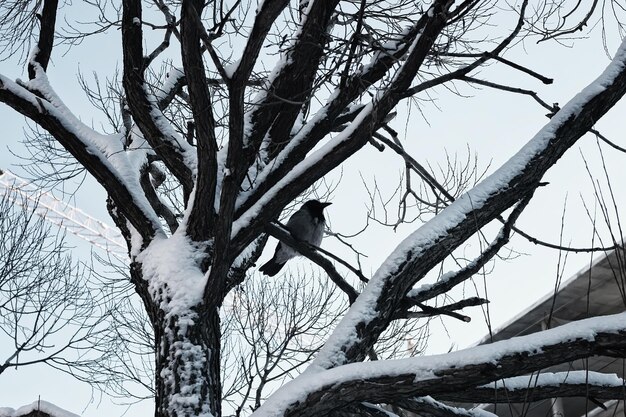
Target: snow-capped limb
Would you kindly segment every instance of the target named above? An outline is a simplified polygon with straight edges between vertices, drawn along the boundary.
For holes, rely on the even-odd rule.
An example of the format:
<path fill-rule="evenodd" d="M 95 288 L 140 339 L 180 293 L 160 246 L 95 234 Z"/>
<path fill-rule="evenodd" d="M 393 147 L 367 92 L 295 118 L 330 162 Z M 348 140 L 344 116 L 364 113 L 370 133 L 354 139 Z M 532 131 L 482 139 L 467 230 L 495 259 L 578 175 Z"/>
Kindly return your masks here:
<path fill-rule="evenodd" d="M 625 381 L 614 374 L 606 374 L 590 371 L 568 371 L 570 372 L 544 373 L 508 378 L 485 385 L 458 392 L 438 394 L 439 399 L 448 401 L 478 403 L 509 402 L 532 402 L 550 398 L 567 397 L 590 397 L 600 400 L 623 399 L 626 388 Z"/>
<path fill-rule="evenodd" d="M 161 227 L 144 196 L 131 185 L 124 181 L 122 173 L 115 169 L 100 149 L 86 137 L 81 129 L 82 125 L 77 126 L 52 104 L 43 98 L 37 96 L 21 86 L 0 74 L 0 101 L 5 103 L 23 115 L 31 119 L 47 131 L 80 163 L 84 166 L 105 189 L 121 211 L 139 232 L 145 241 L 149 241 L 155 234 L 160 233 Z"/>
<path fill-rule="evenodd" d="M 393 405 L 397 406 L 405 410 L 410 411 L 424 417 L 496 417 L 496 414 L 494 414 L 479 408 L 471 409 L 467 409 L 450 406 L 436 400 L 429 396 L 419 397 L 406 399 L 402 399 L 397 401 L 393 401 Z"/>
<path fill-rule="evenodd" d="M 335 8 L 339 2 L 338 0 L 311 0 L 308 5 L 307 13 L 303 15 L 291 44 L 272 72 L 264 91 L 259 94 L 249 116 L 249 131 L 245 140 L 245 153 L 244 159 L 251 167 L 265 137 L 271 137 L 277 144 L 286 141 L 306 99 L 312 90 L 320 60 L 323 56 L 328 39 L 327 30 Z"/>
<path fill-rule="evenodd" d="M 156 100 L 158 104 L 158 107 L 161 111 L 166 109 L 170 104 L 174 98 L 181 90 L 184 85 L 186 85 L 186 80 L 183 69 L 172 67 L 168 73 L 163 84 L 156 93 Z"/>
<path fill-rule="evenodd" d="M 280 154 L 276 155 L 272 162 L 259 177 L 253 190 L 241 198 L 237 205 L 237 218 L 254 205 L 272 187 L 290 173 L 321 140 L 341 126 L 352 121 L 365 108 L 363 104 L 350 106 L 362 93 L 389 73 L 399 59 L 407 53 L 410 46 L 415 39 L 425 28 L 437 11 L 445 7 L 448 1 L 439 0 L 429 8 L 433 13 L 424 13 L 408 30 L 404 31 L 394 48 L 377 55 L 372 62 L 349 77 L 335 90 L 328 102 L 300 132 L 291 139 L 287 136 L 282 137 L 270 136 L 275 142 L 276 152 L 280 149 Z M 267 132 L 260 126 L 251 125 L 250 151 L 258 150 L 261 141 Z M 253 121 L 257 112 L 271 111 L 260 106 L 251 116 Z M 289 79 L 293 74 L 287 73 L 283 76 Z M 296 95 L 292 100 L 299 99 Z M 259 123 L 267 122 L 262 119 Z M 271 101 L 269 96 L 266 101 Z"/>
<path fill-rule="evenodd" d="M 58 5 L 58 0 L 45 0 L 40 15 L 40 31 L 36 48 L 33 51 L 30 58 L 28 70 L 30 79 L 35 78 L 35 70 L 31 63 L 35 63 L 42 67 L 45 72 L 46 69 L 49 62 L 54 42 L 54 34 L 56 21 L 56 17 Z"/>
<path fill-rule="evenodd" d="M 302 160 L 306 153 L 300 155 L 299 143 L 313 143 L 308 136 L 323 138 L 331 130 L 330 119 L 322 111 L 319 117 L 326 120 L 319 131 L 302 130 L 276 158 L 275 164 L 266 168 L 292 166 L 288 174 L 283 172 L 283 177 L 274 185 L 259 196 L 259 200 L 245 212 L 238 217 L 237 224 L 233 225 L 232 246 L 235 255 L 262 231 L 265 224 L 275 218 L 282 208 L 304 190 L 313 184 L 364 146 L 389 113 L 401 99 L 401 92 L 409 87 L 446 22 L 446 11 L 449 1 L 441 1 L 436 2 L 419 36 L 416 36 L 407 57 L 391 82 L 367 105 L 363 108 L 350 125 L 316 152 Z"/>
<path fill-rule="evenodd" d="M 327 369 L 343 364 L 362 360 L 390 321 L 407 291 L 450 253 L 478 230 L 512 206 L 530 191 L 538 187 L 545 172 L 626 93 L 626 40 L 620 47 L 614 59 L 600 76 L 566 105 L 514 156 L 493 174 L 458 199 L 434 218 L 418 229 L 396 248 L 379 269 L 340 323 L 312 365 L 312 369 Z"/>
<path fill-rule="evenodd" d="M 306 372 L 276 391 L 252 416 L 257 417 L 298 416 L 321 416 L 358 402 L 391 403 L 404 398 L 431 396 L 439 398 L 444 394 L 465 390 L 494 381 L 543 369 L 549 366 L 595 355 L 622 357 L 626 352 L 626 312 L 615 315 L 591 318 L 533 334 L 445 354 L 404 359 L 347 364 L 316 373 Z"/>
<path fill-rule="evenodd" d="M 123 85 L 128 106 L 135 122 L 139 127 L 145 139 L 167 167 L 180 182 L 187 193 L 192 189 L 195 158 L 195 150 L 184 141 L 178 139 L 162 114 L 155 100 L 151 100 L 146 89 L 144 77 L 143 35 L 141 26 L 134 23 L 135 18 L 141 19 L 142 13 L 141 0 L 123 0 L 122 27 L 123 53 Z"/>
<path fill-rule="evenodd" d="M 248 37 L 246 45 L 235 67 L 231 69 L 232 74 L 230 83 L 233 85 L 245 86 L 250 76 L 266 37 L 272 25 L 280 14 L 290 2 L 287 0 L 266 0 L 258 8 L 251 31 Z"/>

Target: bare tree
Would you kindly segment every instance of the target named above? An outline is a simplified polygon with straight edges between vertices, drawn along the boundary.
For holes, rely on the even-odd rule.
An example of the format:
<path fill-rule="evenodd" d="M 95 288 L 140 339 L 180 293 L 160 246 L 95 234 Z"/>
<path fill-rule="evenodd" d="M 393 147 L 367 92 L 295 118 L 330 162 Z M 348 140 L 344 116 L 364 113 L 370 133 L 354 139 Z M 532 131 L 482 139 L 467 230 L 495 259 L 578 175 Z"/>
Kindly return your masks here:
<path fill-rule="evenodd" d="M 264 400 L 256 394 L 254 416 L 384 415 L 378 404 L 390 404 L 426 414 L 465 415 L 469 412 L 448 407 L 430 398 L 465 399 L 485 384 L 590 355 L 624 356 L 626 324 L 623 315 L 583 322 L 483 348 L 436 357 L 365 361 L 377 358 L 379 342 L 392 340 L 394 323 L 442 314 L 454 315 L 460 308 L 485 303 L 480 298 L 434 304 L 446 293 L 478 272 L 506 243 L 547 170 L 623 97 L 626 90 L 626 46 L 621 45 L 605 72 L 565 106 L 549 105 L 533 91 L 479 78 L 478 70 L 487 64 L 503 65 L 548 84 L 551 80 L 503 56 L 525 37 L 560 38 L 584 26 L 592 16 L 604 19 L 613 11 L 619 26 L 620 6 L 582 9 L 581 2 L 522 1 L 511 5 L 493 1 L 363 1 L 309 0 L 293 4 L 285 0 L 266 0 L 253 7 L 247 2 L 160 1 L 124 0 L 120 8 L 95 0 L 98 18 L 92 26 L 72 25 L 71 19 L 58 19 L 58 1 L 29 2 L 14 0 L 0 5 L 5 53 L 36 41 L 27 63 L 29 81 L 13 81 L 0 75 L 0 99 L 51 135 L 41 141 L 54 157 L 72 158 L 101 184 L 108 195 L 107 207 L 128 244 L 131 283 L 140 297 L 154 331 L 156 416 L 222 415 L 221 347 L 223 338 L 220 311 L 227 296 L 245 280 L 265 246 L 268 234 L 278 237 L 318 263 L 348 298 L 350 307 L 303 372 L 292 369 L 291 381 Z M 361 149 L 369 145 L 398 154 L 407 173 L 403 202 L 412 197 L 423 212 L 435 214 L 394 250 L 371 277 L 337 257 L 297 241 L 276 222 L 283 210 L 342 164 L 350 162 Z M 440 86 L 453 89 L 462 82 L 528 95 L 549 111 L 550 120 L 510 161 L 470 190 L 466 168 L 444 183 L 407 151 L 390 124 L 398 102 L 426 98 Z M 122 82 L 112 82 L 106 94 L 91 94 L 110 122 L 109 133 L 98 132 L 81 121 L 59 98 L 46 74 L 55 43 L 73 43 L 111 29 L 121 29 Z M 498 236 L 473 260 L 431 285 L 416 285 L 448 258 L 453 251 L 496 219 L 503 224 Z M 584 397 L 602 382 L 593 379 L 568 391 Z M 279 343 L 267 341 L 265 369 Z M 508 26 L 491 24 L 502 14 L 515 17 Z M 619 397 L 614 390 L 598 390 L 603 398 Z M 179 69 L 164 57 L 173 51 Z M 349 271 L 339 274 L 330 259 Z M 157 41 L 145 29 L 163 34 Z M 252 377 L 268 380 L 261 371 Z M 411 177 L 423 185 L 414 188 Z M 401 211 L 399 221 L 409 220 Z M 556 395 L 546 386 L 546 395 Z"/>
<path fill-rule="evenodd" d="M 79 376 L 92 367 L 102 356 L 94 349 L 96 340 L 103 338 L 105 326 L 101 326 L 105 313 L 99 301 L 85 284 L 86 270 L 70 258 L 64 238 L 54 231 L 51 225 L 35 215 L 33 202 L 27 200 L 14 190 L 9 189 L 0 198 L 0 315 L 0 327 L 3 346 L 13 346 L 6 351 L 7 356 L 0 359 L 0 375 L 8 369 L 38 364 L 46 364 L 56 369 Z M 19 199 L 19 206 L 13 203 Z"/>

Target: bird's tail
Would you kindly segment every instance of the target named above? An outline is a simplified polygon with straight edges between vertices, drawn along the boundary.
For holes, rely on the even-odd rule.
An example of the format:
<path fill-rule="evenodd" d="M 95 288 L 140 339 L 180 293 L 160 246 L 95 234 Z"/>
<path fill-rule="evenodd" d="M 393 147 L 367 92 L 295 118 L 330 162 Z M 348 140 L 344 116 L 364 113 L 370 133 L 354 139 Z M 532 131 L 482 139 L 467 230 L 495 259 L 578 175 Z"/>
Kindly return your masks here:
<path fill-rule="evenodd" d="M 272 258 L 272 259 L 263 265 L 259 268 L 259 271 L 268 276 L 275 276 L 282 268 L 285 264 L 287 262 L 279 263 L 274 259 L 276 258 Z"/>

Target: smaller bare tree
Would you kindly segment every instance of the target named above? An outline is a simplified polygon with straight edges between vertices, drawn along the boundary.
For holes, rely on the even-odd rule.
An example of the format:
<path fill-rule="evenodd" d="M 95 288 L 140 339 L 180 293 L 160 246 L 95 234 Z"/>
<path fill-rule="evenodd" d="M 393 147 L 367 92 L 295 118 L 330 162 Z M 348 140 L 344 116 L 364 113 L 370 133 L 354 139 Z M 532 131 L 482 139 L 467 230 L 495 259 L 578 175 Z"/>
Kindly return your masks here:
<path fill-rule="evenodd" d="M 0 286 L 0 351 L 0 375 L 8 369 L 43 363 L 52 367 L 79 377 L 96 362 L 102 359 L 106 353 L 99 349 L 93 349 L 108 331 L 104 324 L 107 314 L 101 298 L 91 291 L 86 283 L 86 268 L 72 259 L 64 236 L 42 218 L 37 216 L 34 209 L 37 202 L 32 202 L 12 189 L 8 189 L 0 195 Z"/>

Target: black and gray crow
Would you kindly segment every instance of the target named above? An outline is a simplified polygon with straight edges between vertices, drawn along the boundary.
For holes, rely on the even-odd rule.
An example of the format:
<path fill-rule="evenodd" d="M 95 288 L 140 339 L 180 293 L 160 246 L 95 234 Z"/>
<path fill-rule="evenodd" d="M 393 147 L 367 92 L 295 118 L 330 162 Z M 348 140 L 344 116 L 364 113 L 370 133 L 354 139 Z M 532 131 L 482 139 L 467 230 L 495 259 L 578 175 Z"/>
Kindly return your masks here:
<path fill-rule="evenodd" d="M 319 246 L 322 240 L 325 226 L 325 218 L 323 214 L 324 208 L 333 203 L 327 202 L 321 202 L 317 200 L 309 200 L 302 205 L 301 208 L 292 215 L 287 222 L 286 227 L 295 239 Z M 269 276 L 275 276 L 288 260 L 299 255 L 297 251 L 279 241 L 272 259 L 260 267 L 259 271 Z"/>

